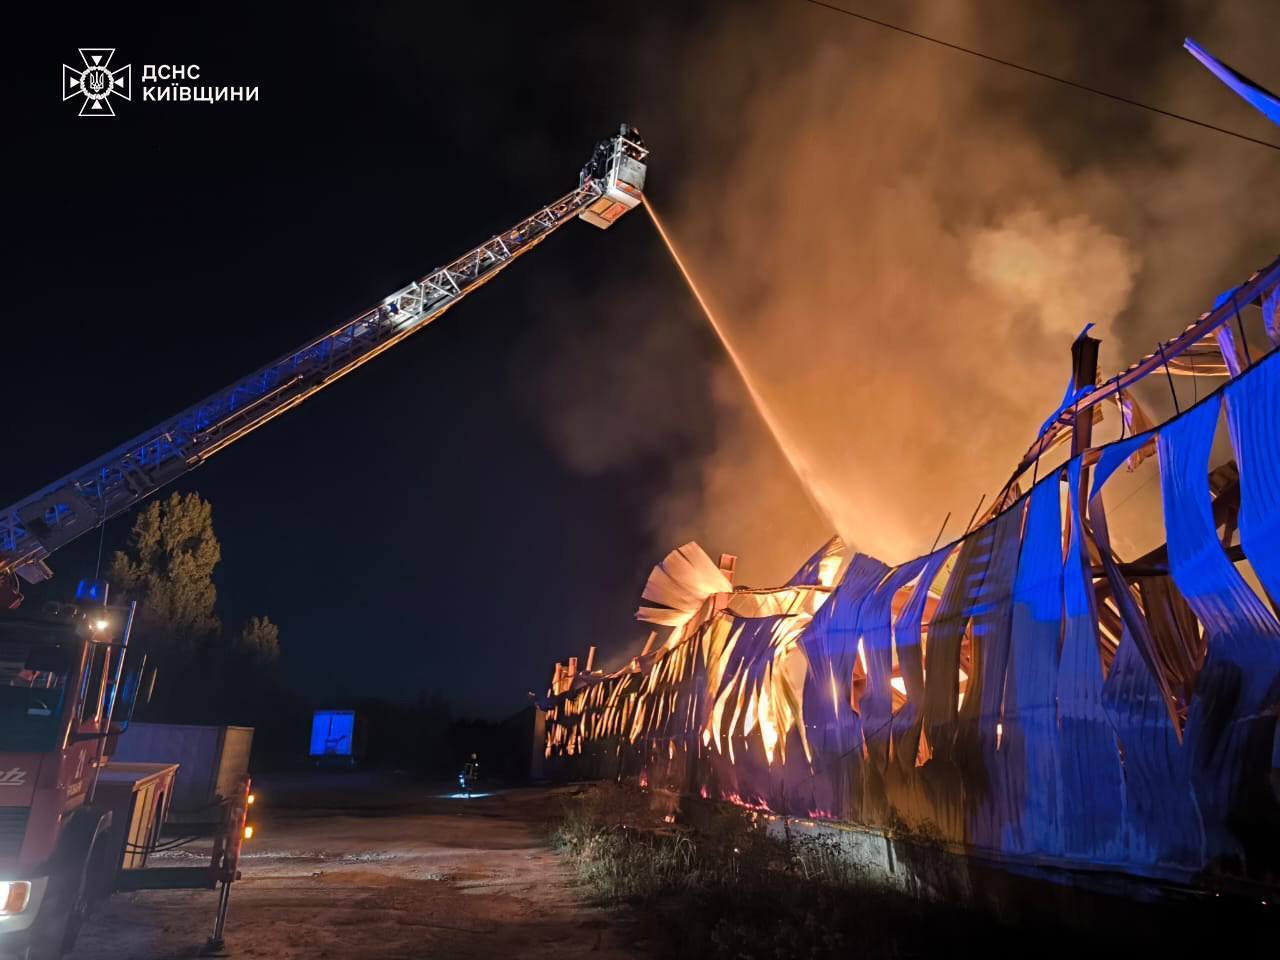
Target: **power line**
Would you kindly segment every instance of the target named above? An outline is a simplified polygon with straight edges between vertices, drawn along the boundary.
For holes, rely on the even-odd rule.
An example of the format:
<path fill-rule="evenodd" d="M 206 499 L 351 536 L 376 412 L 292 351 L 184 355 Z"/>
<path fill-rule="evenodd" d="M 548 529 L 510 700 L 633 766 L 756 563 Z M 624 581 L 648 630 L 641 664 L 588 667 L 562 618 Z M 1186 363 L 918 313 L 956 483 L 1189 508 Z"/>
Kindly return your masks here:
<path fill-rule="evenodd" d="M 884 21 L 820 0 L 802 0 L 806 3 L 918 39 L 1070 87 L 1143 109 L 1168 118 L 1179 120 L 1261 146 L 1280 151 L 1280 144 L 1260 139 L 1145 103 L 1013 62 Z"/>

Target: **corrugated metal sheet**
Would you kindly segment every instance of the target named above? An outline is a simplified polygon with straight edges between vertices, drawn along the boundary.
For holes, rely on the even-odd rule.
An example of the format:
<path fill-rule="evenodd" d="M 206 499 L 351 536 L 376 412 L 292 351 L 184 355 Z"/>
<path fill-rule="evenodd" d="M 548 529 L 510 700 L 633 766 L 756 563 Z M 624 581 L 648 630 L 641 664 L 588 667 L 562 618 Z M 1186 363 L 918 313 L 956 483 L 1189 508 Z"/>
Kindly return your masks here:
<path fill-rule="evenodd" d="M 594 680 L 556 699 L 547 719 L 548 768 L 579 776 L 630 776 L 643 783 L 797 816 L 820 816 L 922 834 L 1004 857 L 1190 879 L 1210 873 L 1280 885 L 1280 621 L 1242 574 L 1242 554 L 1273 601 L 1280 593 L 1280 351 L 1246 365 L 1227 386 L 1152 431 L 1074 456 L 957 543 L 895 568 L 856 554 L 834 590 L 812 585 L 821 550 L 773 601 L 757 590 L 750 603 L 726 603 L 635 662 L 637 668 Z M 1140 468 L 1158 472 L 1167 544 L 1137 562 L 1124 563 L 1112 553 L 1103 496 L 1111 477 L 1154 441 L 1158 454 Z M 1209 469 L 1224 399 L 1240 483 L 1230 465 Z M 813 590 L 802 604 L 786 593 Z"/>

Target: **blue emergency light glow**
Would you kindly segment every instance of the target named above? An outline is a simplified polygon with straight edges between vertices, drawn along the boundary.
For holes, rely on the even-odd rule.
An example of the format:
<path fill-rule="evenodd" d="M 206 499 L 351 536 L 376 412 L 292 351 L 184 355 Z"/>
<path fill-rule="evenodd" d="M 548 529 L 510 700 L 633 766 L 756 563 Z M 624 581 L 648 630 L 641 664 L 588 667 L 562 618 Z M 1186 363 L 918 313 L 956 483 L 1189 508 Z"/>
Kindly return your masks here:
<path fill-rule="evenodd" d="M 355 711 L 318 710 L 314 713 L 311 732 L 310 753 L 311 757 L 331 756 L 352 757 L 355 720 Z"/>
<path fill-rule="evenodd" d="M 91 603 L 103 605 L 107 603 L 109 588 L 107 581 L 92 579 L 82 579 L 77 586 L 75 597 L 77 603 Z"/>

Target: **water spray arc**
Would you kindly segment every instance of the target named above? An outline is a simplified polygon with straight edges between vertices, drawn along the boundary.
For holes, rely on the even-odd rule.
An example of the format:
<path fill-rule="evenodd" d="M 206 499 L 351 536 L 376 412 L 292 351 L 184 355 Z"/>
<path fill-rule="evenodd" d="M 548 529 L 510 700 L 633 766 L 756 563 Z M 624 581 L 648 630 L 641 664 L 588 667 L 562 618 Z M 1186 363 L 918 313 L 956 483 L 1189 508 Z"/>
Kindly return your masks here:
<path fill-rule="evenodd" d="M 643 205 L 659 235 L 690 290 L 725 350 L 748 393 L 756 410 L 797 478 L 810 503 L 829 525 L 832 530 L 837 530 L 832 513 L 818 497 L 815 475 L 805 464 L 802 456 L 789 442 L 785 431 L 754 383 L 743 360 L 730 341 L 724 329 L 700 291 L 657 214 L 650 199 L 646 197 Z"/>

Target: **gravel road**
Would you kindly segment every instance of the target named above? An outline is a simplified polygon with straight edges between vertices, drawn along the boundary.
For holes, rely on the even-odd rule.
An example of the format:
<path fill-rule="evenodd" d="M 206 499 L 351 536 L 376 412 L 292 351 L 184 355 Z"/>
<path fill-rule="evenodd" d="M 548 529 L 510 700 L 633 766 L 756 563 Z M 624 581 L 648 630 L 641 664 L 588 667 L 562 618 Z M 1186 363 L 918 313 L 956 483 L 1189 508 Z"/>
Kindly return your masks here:
<path fill-rule="evenodd" d="M 364 960 L 403 958 L 450 958 L 589 957 L 607 960 L 645 956 L 631 943 L 625 918 L 585 904 L 546 841 L 546 822 L 559 811 L 566 788 L 500 790 L 468 800 L 449 795 L 447 786 L 433 788 L 393 778 L 354 773 L 261 781 L 257 786 L 256 833 L 242 861 L 243 880 L 234 885 L 226 931 L 227 955 L 246 958 Z M 217 895 L 211 891 L 152 891 L 114 896 L 87 923 L 69 960 L 170 960 L 199 956 L 213 921 Z M 174 853 L 152 861 L 156 865 L 200 862 L 196 854 Z"/>

